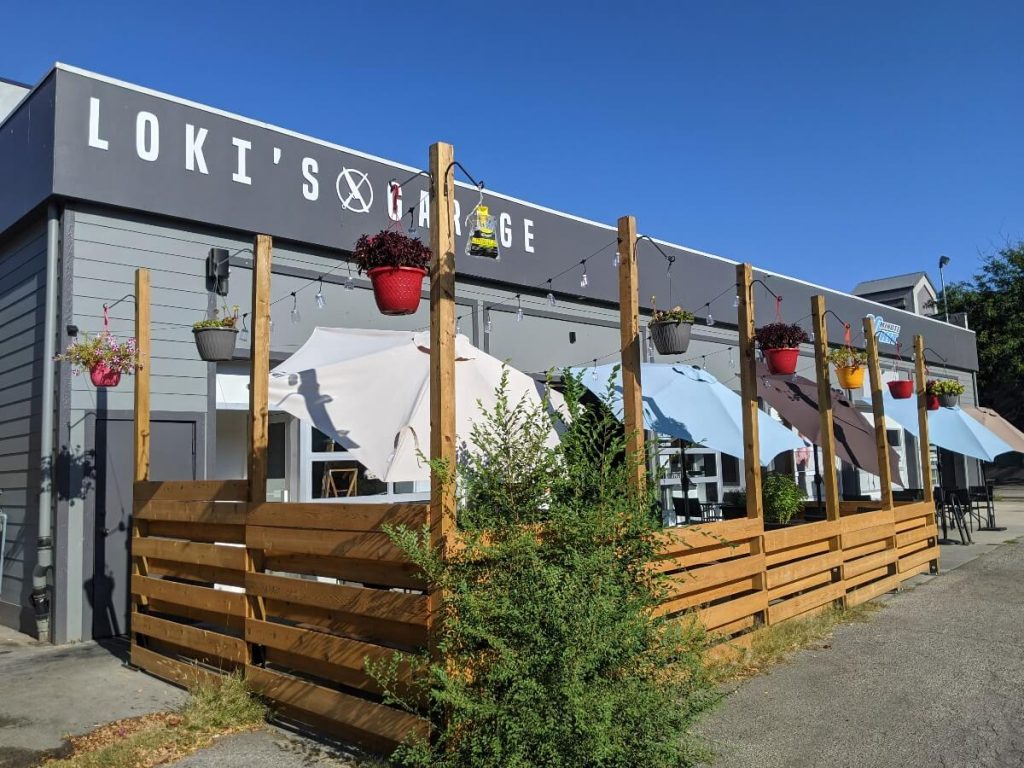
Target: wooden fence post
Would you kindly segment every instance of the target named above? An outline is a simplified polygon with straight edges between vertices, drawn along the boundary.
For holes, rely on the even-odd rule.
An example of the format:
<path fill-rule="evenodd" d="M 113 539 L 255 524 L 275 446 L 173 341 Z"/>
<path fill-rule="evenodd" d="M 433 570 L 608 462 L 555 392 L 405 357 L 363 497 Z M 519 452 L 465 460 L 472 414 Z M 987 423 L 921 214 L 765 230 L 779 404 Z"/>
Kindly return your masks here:
<path fill-rule="evenodd" d="M 638 270 L 636 256 L 637 232 L 635 216 L 622 216 L 618 222 L 620 338 L 621 342 L 621 367 L 624 425 L 627 443 L 626 448 L 628 459 L 634 463 L 629 480 L 638 494 L 644 490 L 646 475 L 646 460 L 644 440 L 644 421 L 642 405 L 641 358 L 639 323 Z"/>
<path fill-rule="evenodd" d="M 827 357 L 828 351 L 828 338 L 825 314 L 825 299 L 823 295 L 815 295 L 811 300 L 814 329 L 814 341 L 820 425 L 820 445 L 822 456 L 826 518 L 832 520 L 840 520 L 840 510 L 836 463 L 836 456 L 830 374 Z"/>
<path fill-rule="evenodd" d="M 739 296 L 738 321 L 739 362 L 741 383 L 742 419 L 744 438 L 744 453 L 747 517 L 764 519 L 761 501 L 761 468 L 759 450 L 758 402 L 754 328 L 755 324 L 755 306 L 753 293 L 752 268 L 750 264 L 739 264 L 736 269 Z"/>
<path fill-rule="evenodd" d="M 150 282 L 148 269 L 135 269 L 135 336 L 137 348 L 137 361 L 134 386 L 134 446 L 133 473 L 134 483 L 148 481 L 150 477 L 150 437 L 151 433 L 150 406 L 151 342 Z M 133 544 L 148 533 L 148 524 L 138 519 L 132 509 L 131 535 Z M 131 559 L 133 575 L 148 576 L 148 560 L 134 554 Z M 132 594 L 130 624 L 135 625 L 134 617 L 149 600 L 144 596 Z M 136 645 L 136 634 L 130 630 L 131 644 Z"/>
<path fill-rule="evenodd" d="M 916 390 L 917 398 L 919 435 L 918 436 L 923 497 L 924 501 L 934 506 L 933 478 L 931 464 L 929 428 L 927 405 L 927 376 L 923 337 L 916 334 L 914 338 L 915 358 Z M 937 515 L 934 515 L 935 531 L 935 543 L 936 559 L 930 562 L 930 572 L 939 573 L 939 549 L 937 545 L 939 536 Z"/>
<path fill-rule="evenodd" d="M 431 495 L 429 511 L 430 543 L 445 555 L 456 525 L 455 306 L 455 243 L 453 218 L 454 204 L 454 151 L 452 145 L 438 141 L 429 148 L 430 190 L 430 242 L 433 255 L 430 278 L 430 460 L 443 462 L 450 474 L 443 478 L 436 472 L 431 472 Z M 428 629 L 431 647 L 436 651 L 434 644 L 439 623 L 442 598 L 440 593 L 431 590 L 428 600 Z"/>
<path fill-rule="evenodd" d="M 863 328 L 866 342 L 867 360 L 870 381 L 872 409 L 879 466 L 879 474 L 881 490 L 881 501 L 884 508 L 892 509 L 894 505 L 893 499 L 891 467 L 889 461 L 889 452 L 888 435 L 886 430 L 881 375 L 878 352 L 877 338 L 875 331 L 874 319 L 870 316 L 863 318 Z"/>

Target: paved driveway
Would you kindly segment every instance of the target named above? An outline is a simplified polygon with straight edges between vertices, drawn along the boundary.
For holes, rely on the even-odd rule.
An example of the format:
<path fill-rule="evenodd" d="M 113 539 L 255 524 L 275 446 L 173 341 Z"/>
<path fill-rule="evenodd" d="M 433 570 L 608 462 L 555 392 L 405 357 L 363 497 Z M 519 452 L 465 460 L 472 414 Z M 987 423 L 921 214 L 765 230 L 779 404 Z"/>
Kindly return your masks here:
<path fill-rule="evenodd" d="M 979 558 L 895 596 L 868 622 L 839 627 L 829 648 L 800 652 L 792 661 L 741 685 L 700 727 L 718 756 L 714 768 L 880 768 L 1024 766 L 1024 542 L 995 545 Z"/>

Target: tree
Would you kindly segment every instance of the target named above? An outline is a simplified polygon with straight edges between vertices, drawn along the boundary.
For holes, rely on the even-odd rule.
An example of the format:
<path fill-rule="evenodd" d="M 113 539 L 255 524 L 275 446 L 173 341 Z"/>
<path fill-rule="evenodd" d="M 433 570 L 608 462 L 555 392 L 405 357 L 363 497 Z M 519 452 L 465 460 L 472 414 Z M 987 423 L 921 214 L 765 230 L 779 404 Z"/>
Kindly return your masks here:
<path fill-rule="evenodd" d="M 980 404 L 993 408 L 1019 428 L 1024 428 L 1024 407 L 1020 395 L 1021 384 L 1024 380 L 1024 240 L 1003 248 L 996 254 L 987 256 L 981 268 L 971 280 L 954 283 L 947 287 L 945 297 L 950 312 L 966 312 L 971 329 L 976 330 L 979 361 Z"/>

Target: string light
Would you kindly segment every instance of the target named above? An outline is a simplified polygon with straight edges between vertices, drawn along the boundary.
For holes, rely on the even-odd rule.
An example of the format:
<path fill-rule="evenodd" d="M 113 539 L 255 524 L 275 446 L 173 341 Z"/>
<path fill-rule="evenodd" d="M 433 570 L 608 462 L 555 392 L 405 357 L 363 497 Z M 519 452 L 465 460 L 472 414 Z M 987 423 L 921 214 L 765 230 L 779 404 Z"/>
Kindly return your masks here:
<path fill-rule="evenodd" d="M 731 346 L 728 348 L 729 354 L 729 366 L 731 370 L 735 365 L 735 361 L 733 352 L 733 348 Z"/>
<path fill-rule="evenodd" d="M 732 305 L 734 309 L 738 309 L 740 304 L 740 298 L 738 294 L 735 297 Z"/>
<path fill-rule="evenodd" d="M 517 305 L 516 318 L 516 322 L 520 322 L 523 320 L 524 314 L 521 301 L 521 295 L 516 293 Z"/>
<path fill-rule="evenodd" d="M 249 331 L 247 327 L 246 322 L 247 313 L 242 315 L 241 319 L 242 327 L 239 334 L 239 340 L 244 343 L 249 341 Z"/>
<path fill-rule="evenodd" d="M 580 287 L 585 289 L 588 285 L 588 276 L 586 266 L 586 259 L 584 259 L 580 262 L 583 268 L 582 274 L 580 280 Z"/>
<path fill-rule="evenodd" d="M 492 323 L 491 316 L 489 308 L 485 314 L 485 322 L 484 333 L 489 335 L 492 331 Z"/>
<path fill-rule="evenodd" d="M 612 263 L 613 268 L 618 268 L 620 264 L 620 256 L 617 246 L 613 254 Z"/>
<path fill-rule="evenodd" d="M 707 310 L 705 321 L 707 326 L 711 327 L 715 325 L 715 321 L 710 308 L 710 301 L 704 305 Z"/>
<path fill-rule="evenodd" d="M 323 287 L 323 278 L 321 277 L 317 279 L 319 280 L 318 289 L 315 299 L 318 310 L 323 310 L 326 305 L 326 301 L 322 291 Z"/>
<path fill-rule="evenodd" d="M 552 291 L 552 279 L 549 278 L 546 282 L 547 282 L 548 291 L 546 297 L 547 302 L 551 306 L 555 306 L 556 302 L 555 297 Z"/>
<path fill-rule="evenodd" d="M 655 351 L 654 346 L 650 337 L 648 337 L 646 341 L 647 355 L 649 360 L 654 357 Z"/>
<path fill-rule="evenodd" d="M 596 380 L 598 377 L 597 364 L 598 366 L 598 359 L 594 358 L 593 360 L 592 377 Z"/>
<path fill-rule="evenodd" d="M 297 324 L 301 322 L 301 316 L 297 302 L 297 294 L 293 291 L 291 295 L 293 299 L 293 306 L 290 312 L 290 319 L 293 324 Z"/>

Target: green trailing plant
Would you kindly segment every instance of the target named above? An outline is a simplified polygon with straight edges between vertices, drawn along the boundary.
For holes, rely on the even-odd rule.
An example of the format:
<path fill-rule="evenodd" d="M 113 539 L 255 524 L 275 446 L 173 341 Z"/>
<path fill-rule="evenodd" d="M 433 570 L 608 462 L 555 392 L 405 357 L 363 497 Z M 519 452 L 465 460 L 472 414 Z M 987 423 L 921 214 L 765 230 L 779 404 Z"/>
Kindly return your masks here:
<path fill-rule="evenodd" d="M 82 338 L 71 343 L 62 354 L 56 355 L 55 360 L 71 363 L 75 375 L 89 371 L 101 363 L 106 365 L 109 370 L 125 374 L 133 374 L 138 364 L 136 340 L 133 336 L 122 342 L 107 331 L 94 335 L 83 333 Z"/>
<path fill-rule="evenodd" d="M 790 522 L 797 513 L 802 510 L 808 494 L 788 475 L 772 472 L 764 475 L 762 479 L 762 498 L 764 515 L 766 522 L 779 523 L 784 524 Z"/>
<path fill-rule="evenodd" d="M 473 424 L 470 451 L 461 453 L 456 467 L 432 466 L 444 482 L 458 481 L 458 534 L 463 542 L 444 559 L 429 545 L 426 531 L 391 529 L 388 534 L 442 596 L 442 625 L 435 639 L 436 655 L 400 655 L 367 666 L 384 690 L 387 702 L 429 715 L 435 728 L 433 740 L 404 743 L 391 758 L 398 765 L 438 768 L 506 768 L 592 766 L 611 768 L 654 768 L 691 765 L 702 756 L 686 732 L 694 717 L 716 699 L 702 662 L 706 638 L 697 623 L 655 616 L 653 610 L 664 593 L 664 582 L 647 568 L 657 549 L 651 494 L 632 492 L 628 477 L 641 457 L 627 456 L 623 430 L 609 408 L 584 407 L 582 382 L 565 375 L 566 423 L 558 423 L 562 438 L 554 448 L 546 443 L 552 419 L 544 408 L 509 401 L 506 376 L 498 390 L 497 405 Z"/>
<path fill-rule="evenodd" d="M 213 317 L 203 319 L 193 324 L 192 328 L 197 330 L 209 328 L 223 328 L 234 329 L 238 323 L 239 313 L 239 306 L 235 305 L 230 309 L 225 305 L 222 312 L 215 308 Z"/>
<path fill-rule="evenodd" d="M 864 366 L 867 360 L 867 355 L 866 351 L 844 346 L 831 349 L 827 356 L 827 360 L 837 368 L 858 368 Z"/>
<path fill-rule="evenodd" d="M 651 301 L 652 310 L 651 323 L 693 323 L 695 318 L 694 314 L 678 305 L 669 310 L 657 310 L 655 298 L 653 295 Z"/>
<path fill-rule="evenodd" d="M 746 507 L 747 501 L 746 491 L 741 490 L 727 491 L 723 496 L 723 504 L 732 507 Z"/>
<path fill-rule="evenodd" d="M 352 254 L 360 274 L 379 267 L 412 267 L 428 270 L 432 255 L 430 248 L 420 240 L 394 230 L 383 230 L 375 235 L 363 235 L 358 238 Z"/>
<path fill-rule="evenodd" d="M 755 330 L 755 339 L 762 350 L 794 348 L 810 340 L 807 334 L 799 325 L 778 322 L 765 325 Z"/>
<path fill-rule="evenodd" d="M 937 395 L 957 396 L 962 395 L 965 391 L 965 386 L 956 380 L 950 379 L 943 379 L 929 382 L 929 393 Z"/>

